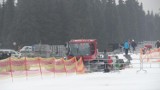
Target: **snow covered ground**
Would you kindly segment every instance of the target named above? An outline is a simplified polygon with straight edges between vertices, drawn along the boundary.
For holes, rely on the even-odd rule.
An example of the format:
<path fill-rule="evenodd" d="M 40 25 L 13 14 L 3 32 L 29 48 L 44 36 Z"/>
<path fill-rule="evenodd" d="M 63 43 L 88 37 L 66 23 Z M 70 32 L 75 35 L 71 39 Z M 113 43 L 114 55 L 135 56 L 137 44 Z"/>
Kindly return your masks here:
<path fill-rule="evenodd" d="M 154 66 L 156 67 L 145 67 L 144 69 L 148 71 L 146 73 L 142 71 L 141 71 L 137 73 L 138 69 L 139 71 L 138 65 L 132 64 L 132 67 L 124 69 L 119 71 L 115 71 L 108 73 L 98 72 L 85 74 L 79 75 L 70 75 L 72 76 L 66 75 L 68 76 L 64 75 L 63 77 L 54 77 L 54 75 L 48 76 L 43 76 L 41 79 L 41 76 L 32 77 L 28 77 L 28 79 L 27 81 L 25 77 L 17 78 L 13 78 L 13 83 L 11 78 L 5 79 L 0 79 L 0 90 L 160 90 L 160 70 L 159 63 L 158 63 Z M 132 57 L 137 58 L 138 58 L 138 55 L 132 55 Z M 133 59 L 132 63 L 137 62 L 139 62 L 140 61 L 134 60 Z"/>

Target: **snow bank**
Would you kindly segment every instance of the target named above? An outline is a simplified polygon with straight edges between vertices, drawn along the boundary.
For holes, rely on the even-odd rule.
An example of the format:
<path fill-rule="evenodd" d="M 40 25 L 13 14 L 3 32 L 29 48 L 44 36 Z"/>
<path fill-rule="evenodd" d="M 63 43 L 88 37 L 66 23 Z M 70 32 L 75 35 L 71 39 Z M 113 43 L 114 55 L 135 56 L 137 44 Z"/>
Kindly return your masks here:
<path fill-rule="evenodd" d="M 137 66 L 136 69 L 133 63 L 133 67 L 131 68 L 127 68 L 123 70 L 119 71 L 114 71 L 109 73 L 105 73 L 101 72 L 91 73 L 79 75 L 75 75 L 69 76 L 69 75 L 61 77 L 54 77 L 53 75 L 49 76 L 43 76 L 41 79 L 41 76 L 32 77 L 28 77 L 28 79 L 27 81 L 25 77 L 17 78 L 13 78 L 13 83 L 11 78 L 7 79 L 0 79 L 0 90 L 160 90 L 160 85 L 159 87 L 160 79 L 160 67 L 152 68 L 143 68 L 148 71 L 146 73 L 142 71 L 138 73 L 137 72 L 139 69 Z M 135 57 L 133 58 L 138 58 L 138 55 L 131 55 Z M 139 60 L 133 60 L 132 63 L 138 62 L 137 61 Z"/>

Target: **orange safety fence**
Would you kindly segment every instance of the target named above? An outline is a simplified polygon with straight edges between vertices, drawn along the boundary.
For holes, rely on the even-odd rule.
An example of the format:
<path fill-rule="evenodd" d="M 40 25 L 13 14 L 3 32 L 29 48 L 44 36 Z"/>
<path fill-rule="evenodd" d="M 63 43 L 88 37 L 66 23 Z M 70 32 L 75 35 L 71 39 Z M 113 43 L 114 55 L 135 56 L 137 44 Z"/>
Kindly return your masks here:
<path fill-rule="evenodd" d="M 85 72 L 85 69 L 82 58 L 81 58 L 77 61 L 76 65 L 77 67 L 76 71 L 77 69 L 77 73 L 81 74 Z"/>
<path fill-rule="evenodd" d="M 67 73 L 71 73 L 75 72 L 76 74 L 76 58 L 72 58 L 68 60 L 64 60 L 65 68 L 65 69 Z"/>
<path fill-rule="evenodd" d="M 38 57 L 34 58 L 29 58 L 26 57 L 22 58 L 8 58 L 0 61 L 0 78 L 11 76 L 11 77 L 13 81 L 13 77 L 25 76 L 27 80 L 27 77 L 31 75 L 31 76 L 36 75 L 41 75 L 41 78 L 44 75 L 51 75 L 59 73 L 67 74 L 68 73 L 73 73 L 80 74 L 85 72 L 84 65 L 81 57 L 78 61 L 75 57 L 74 57 L 68 60 L 64 60 L 63 58 L 57 59 L 53 57 L 51 58 L 42 58 Z"/>
<path fill-rule="evenodd" d="M 144 60 L 142 61 L 149 62 L 160 62 L 160 48 L 152 49 L 148 50 L 143 48 L 144 49 L 140 49 L 140 58 Z"/>

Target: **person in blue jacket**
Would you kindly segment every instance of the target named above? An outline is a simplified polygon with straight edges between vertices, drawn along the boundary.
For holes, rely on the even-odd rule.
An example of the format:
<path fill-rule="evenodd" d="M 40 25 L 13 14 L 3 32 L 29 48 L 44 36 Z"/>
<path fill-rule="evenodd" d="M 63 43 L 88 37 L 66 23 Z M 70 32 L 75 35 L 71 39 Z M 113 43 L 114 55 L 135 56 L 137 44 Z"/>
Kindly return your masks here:
<path fill-rule="evenodd" d="M 128 55 L 128 51 L 130 47 L 129 42 L 127 41 L 125 41 L 124 45 L 125 55 Z"/>

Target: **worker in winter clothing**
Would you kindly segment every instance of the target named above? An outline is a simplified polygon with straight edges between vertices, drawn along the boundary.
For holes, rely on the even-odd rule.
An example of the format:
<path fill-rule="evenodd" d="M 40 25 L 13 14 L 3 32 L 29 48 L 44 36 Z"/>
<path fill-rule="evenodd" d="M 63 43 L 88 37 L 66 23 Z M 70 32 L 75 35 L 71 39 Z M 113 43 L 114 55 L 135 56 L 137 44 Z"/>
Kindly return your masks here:
<path fill-rule="evenodd" d="M 158 39 L 155 45 L 157 48 L 160 48 L 160 41 Z"/>
<path fill-rule="evenodd" d="M 127 40 L 124 44 L 125 55 L 128 55 L 128 51 L 130 47 L 129 42 Z"/>
<path fill-rule="evenodd" d="M 104 50 L 104 57 L 102 58 L 106 59 L 104 62 L 104 72 L 109 72 L 110 71 L 108 67 L 109 67 L 108 62 L 108 55 L 106 50 Z"/>
<path fill-rule="evenodd" d="M 135 48 L 137 45 L 135 41 L 133 40 L 132 39 L 131 45 L 133 53 L 134 53 L 135 49 Z"/>

